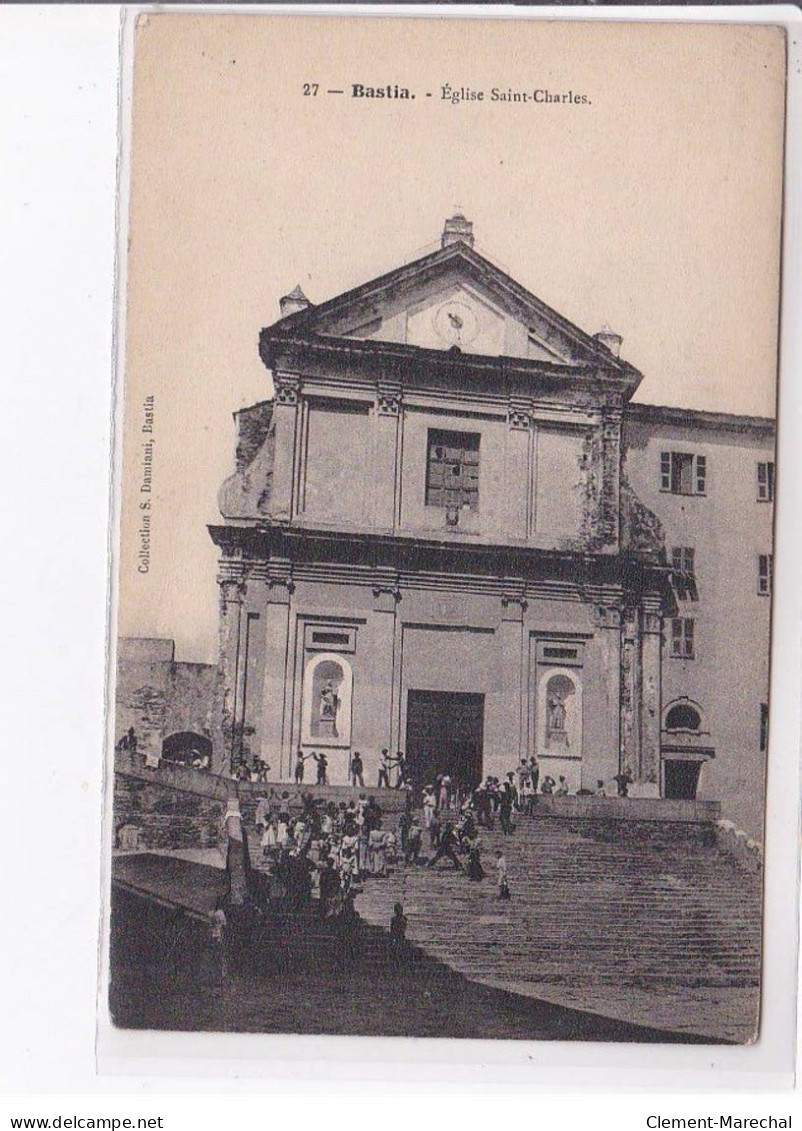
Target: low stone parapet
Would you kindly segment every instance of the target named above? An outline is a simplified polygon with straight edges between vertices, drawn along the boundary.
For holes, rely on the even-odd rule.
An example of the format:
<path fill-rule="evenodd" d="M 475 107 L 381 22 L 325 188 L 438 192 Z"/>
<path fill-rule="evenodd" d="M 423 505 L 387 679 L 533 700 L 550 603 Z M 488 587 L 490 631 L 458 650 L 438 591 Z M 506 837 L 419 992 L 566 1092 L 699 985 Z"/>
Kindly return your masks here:
<path fill-rule="evenodd" d="M 719 820 L 721 812 L 720 803 L 713 801 L 697 801 L 656 798 L 539 795 L 534 810 L 535 816 L 562 818 L 577 820 L 652 822 L 668 823 L 712 824 Z"/>
<path fill-rule="evenodd" d="M 304 796 L 311 796 L 318 802 L 339 804 L 357 799 L 361 793 L 374 798 L 385 815 L 396 815 L 408 806 L 408 791 L 340 786 L 297 785 L 285 782 L 242 782 L 206 771 L 164 762 L 152 769 L 129 758 L 123 767 L 119 762 L 115 774 L 114 813 L 115 847 L 126 850 L 206 848 L 218 845 L 222 817 L 227 798 L 237 796 L 245 823 L 252 824 L 259 801 L 267 797 L 274 807 L 296 813 L 302 809 Z"/>
<path fill-rule="evenodd" d="M 719 850 L 735 859 L 742 868 L 751 873 L 758 873 L 762 870 L 763 862 L 763 854 L 761 845 L 742 830 L 738 829 L 730 820 L 718 820 L 715 825 L 716 843 Z"/>

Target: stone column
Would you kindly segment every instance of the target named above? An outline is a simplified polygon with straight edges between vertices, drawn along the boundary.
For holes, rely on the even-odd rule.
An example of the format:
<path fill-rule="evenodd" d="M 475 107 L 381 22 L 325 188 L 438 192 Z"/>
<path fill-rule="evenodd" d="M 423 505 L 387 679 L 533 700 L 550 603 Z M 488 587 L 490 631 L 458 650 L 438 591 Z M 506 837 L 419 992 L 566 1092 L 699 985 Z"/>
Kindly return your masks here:
<path fill-rule="evenodd" d="M 271 767 L 271 776 L 275 775 L 281 780 L 288 780 L 292 774 L 291 730 L 289 713 L 292 709 L 292 671 L 287 669 L 291 663 L 289 642 L 292 585 L 290 561 L 275 561 L 268 562 L 264 616 L 264 645 L 265 649 L 262 714 L 262 739 L 261 756 Z"/>
<path fill-rule="evenodd" d="M 403 416 L 400 381 L 389 378 L 380 380 L 376 401 L 374 432 L 375 442 L 371 475 L 373 483 L 373 523 L 376 529 L 383 531 L 393 531 L 396 522 L 398 506 L 399 458 L 400 439 L 403 427 Z"/>
<path fill-rule="evenodd" d="M 373 614 L 370 619 L 370 672 L 362 692 L 357 689 L 354 694 L 360 696 L 360 716 L 363 720 L 360 728 L 363 734 L 367 731 L 369 740 L 362 751 L 369 783 L 378 779 L 380 749 L 386 747 L 393 752 L 405 745 L 396 728 L 396 678 L 395 665 L 396 613 L 401 596 L 397 572 L 392 569 L 376 568 L 373 587 Z M 370 721 L 364 719 L 364 712 L 370 712 Z M 367 701 L 362 697 L 367 692 Z"/>
<path fill-rule="evenodd" d="M 662 620 L 659 610 L 659 598 L 645 599 L 642 620 L 641 657 L 642 681 L 641 738 L 641 780 L 649 789 L 650 795 L 660 796 L 661 725 L 661 671 L 662 649 Z"/>
<path fill-rule="evenodd" d="M 598 647 L 592 651 L 595 656 L 593 673 L 587 666 L 583 674 L 586 688 L 591 678 L 600 686 L 600 699 L 596 718 L 586 718 L 583 730 L 583 786 L 594 788 L 599 777 L 607 782 L 618 773 L 622 765 L 621 715 L 622 709 L 622 620 L 620 608 L 616 605 L 599 605 L 594 607 L 592 621 L 597 630 L 596 639 Z M 585 780 L 586 766 L 588 772 Z"/>
<path fill-rule="evenodd" d="M 272 517 L 289 521 L 293 516 L 295 506 L 294 487 L 298 433 L 300 378 L 297 374 L 276 371 L 274 375 L 275 401 L 273 416 L 275 432 L 275 446 L 272 484 L 270 498 L 270 513 Z"/>
<path fill-rule="evenodd" d="M 499 667 L 493 703 L 490 707 L 490 717 L 486 719 L 486 736 L 487 742 L 485 775 L 490 772 L 501 777 L 516 766 L 526 747 L 526 737 L 523 730 L 524 706 L 523 698 L 524 632 L 524 615 L 527 605 L 522 582 L 513 580 L 506 583 L 501 598 L 501 616 L 497 634 L 497 651 Z"/>
<path fill-rule="evenodd" d="M 639 715 L 640 693 L 640 648 L 638 607 L 628 606 L 624 609 L 621 630 L 620 753 L 620 771 L 628 770 L 634 781 L 640 781 L 640 760 L 639 753 L 640 738 Z"/>
<path fill-rule="evenodd" d="M 218 701 L 215 713 L 214 770 L 219 773 L 231 773 L 236 767 L 232 766 L 237 722 L 237 692 L 239 681 L 240 642 L 242 613 L 245 589 L 239 566 L 234 563 L 224 561 L 221 565 L 221 573 L 218 579 L 220 590 L 219 656 Z"/>

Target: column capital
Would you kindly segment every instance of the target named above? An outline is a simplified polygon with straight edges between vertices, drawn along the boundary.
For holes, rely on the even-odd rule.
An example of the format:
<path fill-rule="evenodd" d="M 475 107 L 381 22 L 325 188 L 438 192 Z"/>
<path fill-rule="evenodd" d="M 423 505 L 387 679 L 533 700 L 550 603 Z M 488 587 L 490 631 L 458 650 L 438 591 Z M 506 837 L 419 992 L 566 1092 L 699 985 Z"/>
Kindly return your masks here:
<path fill-rule="evenodd" d="M 620 606 L 612 605 L 604 605 L 598 604 L 593 606 L 593 610 L 592 617 L 594 625 L 600 628 L 619 630 L 622 626 L 622 618 Z"/>
<path fill-rule="evenodd" d="M 288 604 L 295 587 L 292 576 L 292 565 L 289 560 L 278 559 L 267 561 L 264 577 L 267 588 L 267 599 L 269 603 L 282 604 Z"/>
<path fill-rule="evenodd" d="M 275 397 L 277 404 L 294 406 L 298 404 L 301 382 L 300 374 L 284 371 L 274 372 L 273 379 L 275 390 Z"/>
<path fill-rule="evenodd" d="M 531 402 L 525 399 L 514 397 L 510 399 L 508 406 L 508 425 L 511 430 L 529 431 L 531 421 L 532 407 Z"/>
<path fill-rule="evenodd" d="M 401 592 L 398 572 L 391 570 L 377 570 L 372 585 L 372 590 L 374 598 L 373 611 L 381 611 L 394 612 L 397 604 L 401 599 Z"/>
<path fill-rule="evenodd" d="M 380 385 L 377 395 L 376 401 L 378 416 L 399 417 L 402 400 L 400 387 L 396 389 L 385 388 Z"/>
<path fill-rule="evenodd" d="M 619 438 L 623 417 L 622 411 L 618 408 L 612 409 L 608 408 L 603 411 L 601 424 L 603 437 L 605 441 L 612 441 Z"/>
<path fill-rule="evenodd" d="M 524 614 L 528 606 L 528 602 L 525 596 L 523 582 L 507 581 L 501 595 L 502 621 L 522 622 Z"/>

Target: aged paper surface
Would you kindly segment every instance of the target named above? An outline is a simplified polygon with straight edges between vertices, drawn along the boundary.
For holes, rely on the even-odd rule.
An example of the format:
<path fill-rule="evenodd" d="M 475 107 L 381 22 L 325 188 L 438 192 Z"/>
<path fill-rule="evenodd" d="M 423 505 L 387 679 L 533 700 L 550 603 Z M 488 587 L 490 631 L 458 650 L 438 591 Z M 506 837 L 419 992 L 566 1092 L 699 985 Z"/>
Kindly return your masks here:
<path fill-rule="evenodd" d="M 120 535 L 111 989 L 113 1017 L 123 1027 L 672 1041 L 754 1039 L 759 995 L 762 802 L 766 759 L 785 50 L 782 30 L 761 26 L 172 14 L 139 17 L 134 65 Z M 158 907 L 184 908 L 182 928 L 198 964 L 162 973 L 157 993 L 139 992 L 155 956 L 175 947 Z"/>

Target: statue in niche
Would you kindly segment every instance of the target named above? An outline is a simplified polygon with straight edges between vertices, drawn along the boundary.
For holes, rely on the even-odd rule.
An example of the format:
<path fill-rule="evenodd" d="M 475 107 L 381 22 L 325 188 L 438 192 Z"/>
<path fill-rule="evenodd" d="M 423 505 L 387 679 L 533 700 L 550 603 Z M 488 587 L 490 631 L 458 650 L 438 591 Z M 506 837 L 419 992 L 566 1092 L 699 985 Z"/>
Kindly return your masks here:
<path fill-rule="evenodd" d="M 334 688 L 333 682 L 329 680 L 324 685 L 320 692 L 319 713 L 319 718 L 321 722 L 325 722 L 333 724 L 336 719 L 337 712 L 340 700 Z"/>
<path fill-rule="evenodd" d="M 566 710 L 564 697 L 560 694 L 555 692 L 548 698 L 547 738 L 550 744 L 552 742 L 568 746 L 568 736 L 566 730 Z"/>

